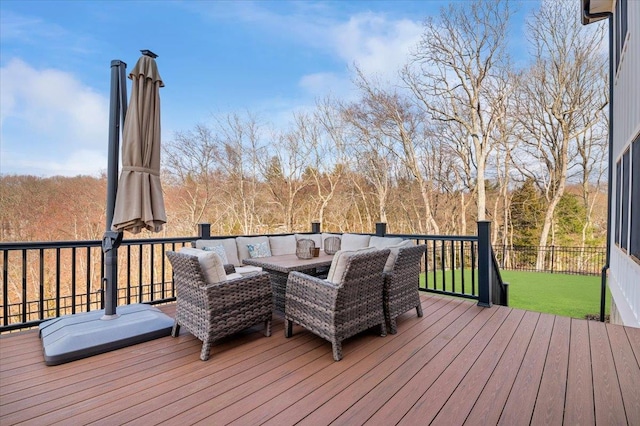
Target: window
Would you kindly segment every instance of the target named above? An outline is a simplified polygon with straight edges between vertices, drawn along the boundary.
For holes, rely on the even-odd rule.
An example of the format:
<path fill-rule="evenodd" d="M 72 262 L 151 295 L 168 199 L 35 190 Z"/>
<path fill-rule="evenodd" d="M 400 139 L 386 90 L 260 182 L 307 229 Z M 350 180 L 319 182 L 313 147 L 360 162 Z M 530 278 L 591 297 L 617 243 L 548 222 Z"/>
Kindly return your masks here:
<path fill-rule="evenodd" d="M 618 68 L 621 55 L 628 30 L 627 7 L 627 0 L 617 0 L 615 10 L 615 57 L 616 71 Z"/>
<path fill-rule="evenodd" d="M 631 194 L 630 230 L 630 246 L 629 253 L 638 261 L 640 261 L 640 133 L 632 144 L 632 163 L 633 167 L 632 171 Z"/>
<path fill-rule="evenodd" d="M 630 188 L 629 176 L 630 174 L 630 151 L 628 150 L 623 154 L 622 163 L 622 181 L 620 182 L 621 188 L 621 239 L 620 244 L 623 249 L 628 249 L 629 221 L 629 210 Z"/>
<path fill-rule="evenodd" d="M 616 245 L 620 246 L 620 220 L 622 207 L 621 196 L 622 163 L 619 160 L 616 165 L 616 179 L 615 177 L 616 186 L 615 201 L 616 199 L 615 219 L 614 240 Z"/>

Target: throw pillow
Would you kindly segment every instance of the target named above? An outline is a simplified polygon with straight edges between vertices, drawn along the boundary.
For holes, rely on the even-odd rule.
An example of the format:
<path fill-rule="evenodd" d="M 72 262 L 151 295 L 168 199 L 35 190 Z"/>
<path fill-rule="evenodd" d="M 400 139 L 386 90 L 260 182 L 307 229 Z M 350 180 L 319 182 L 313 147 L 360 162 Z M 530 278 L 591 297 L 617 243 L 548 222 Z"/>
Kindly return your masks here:
<path fill-rule="evenodd" d="M 238 257 L 241 263 L 244 259 L 248 259 L 251 257 L 248 250 L 248 245 L 251 244 L 255 245 L 256 244 L 265 242 L 269 244 L 269 236 L 244 237 L 240 236 L 236 238 Z"/>
<path fill-rule="evenodd" d="M 268 242 L 261 242 L 263 243 L 252 244 L 248 244 L 247 247 L 249 252 L 250 258 L 256 258 L 267 257 L 271 256 L 270 247 Z"/>
<path fill-rule="evenodd" d="M 215 253 L 219 255 L 222 260 L 223 264 L 227 264 L 229 263 L 226 252 L 225 248 L 221 245 L 216 245 L 214 246 L 207 246 L 203 247 L 204 252 L 205 251 L 210 251 Z"/>
<path fill-rule="evenodd" d="M 225 248 L 227 259 L 229 264 L 233 264 L 235 266 L 240 266 L 241 264 L 239 257 L 238 249 L 238 245 L 236 243 L 236 238 L 227 238 L 225 239 L 217 239 L 213 240 L 207 239 L 200 239 L 196 240 L 196 248 L 201 249 L 207 246 L 212 246 L 221 245 Z M 247 253 L 245 258 L 248 258 L 248 253 Z M 246 249 L 246 245 L 242 247 Z"/>

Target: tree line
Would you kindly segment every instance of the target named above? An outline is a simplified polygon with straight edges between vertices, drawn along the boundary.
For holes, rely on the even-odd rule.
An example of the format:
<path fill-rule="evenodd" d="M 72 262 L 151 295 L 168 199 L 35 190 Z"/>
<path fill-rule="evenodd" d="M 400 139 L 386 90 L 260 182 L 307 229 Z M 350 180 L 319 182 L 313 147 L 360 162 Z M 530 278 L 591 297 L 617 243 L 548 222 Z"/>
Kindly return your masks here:
<path fill-rule="evenodd" d="M 495 245 L 603 245 L 606 227 L 607 81 L 603 26 L 580 26 L 576 1 L 544 1 L 527 20 L 529 59 L 525 65 L 517 65 L 508 53 L 513 2 L 501 0 L 478 0 L 464 3 L 453 2 L 436 17 L 425 19 L 421 39 L 400 69 L 396 83 L 366 74 L 355 63 L 352 76 L 358 95 L 352 99 L 323 98 L 311 108 L 294 112 L 286 126 L 277 129 L 250 111 L 217 116 L 164 142 L 162 178 L 168 217 L 165 236 L 193 235 L 197 223 L 211 222 L 213 233 L 225 235 L 305 231 L 316 220 L 328 231 L 373 232 L 376 222 L 386 222 L 391 233 L 448 234 L 474 234 L 476 220 L 492 220 Z M 0 232 L 2 241 L 101 238 L 104 226 L 105 177 L 47 178 L 4 176 L 0 178 Z"/>

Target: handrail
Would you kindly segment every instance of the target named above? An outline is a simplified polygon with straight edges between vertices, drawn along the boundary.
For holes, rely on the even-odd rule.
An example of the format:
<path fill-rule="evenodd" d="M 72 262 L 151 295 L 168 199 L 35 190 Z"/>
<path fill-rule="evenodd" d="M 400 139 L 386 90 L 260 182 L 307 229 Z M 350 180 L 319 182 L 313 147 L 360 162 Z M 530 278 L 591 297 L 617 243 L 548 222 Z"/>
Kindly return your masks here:
<path fill-rule="evenodd" d="M 492 248 L 491 252 L 492 256 L 492 269 L 493 267 L 491 284 L 492 288 L 492 303 L 504 306 L 508 306 L 508 283 L 503 281 L 500 270 L 500 267 L 496 257 L 495 253 Z"/>

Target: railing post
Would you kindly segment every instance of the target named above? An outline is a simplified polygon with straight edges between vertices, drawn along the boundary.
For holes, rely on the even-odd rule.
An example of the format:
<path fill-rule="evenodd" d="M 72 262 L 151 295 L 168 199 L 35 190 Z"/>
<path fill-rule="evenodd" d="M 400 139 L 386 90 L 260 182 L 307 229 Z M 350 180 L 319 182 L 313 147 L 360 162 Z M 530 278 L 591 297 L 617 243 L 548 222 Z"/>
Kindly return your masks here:
<path fill-rule="evenodd" d="M 311 232 L 314 233 L 320 233 L 321 231 L 321 226 L 320 222 L 312 222 L 311 225 Z"/>
<path fill-rule="evenodd" d="M 376 223 L 376 236 L 383 237 L 386 235 L 386 223 Z"/>
<path fill-rule="evenodd" d="M 201 223 L 199 224 L 198 225 L 198 237 L 201 239 L 210 239 L 211 237 L 210 231 L 212 226 L 208 223 Z"/>
<path fill-rule="evenodd" d="M 477 221 L 478 248 L 478 306 L 487 307 L 491 307 L 492 303 L 492 290 L 491 286 L 492 278 L 491 235 L 491 221 Z"/>

